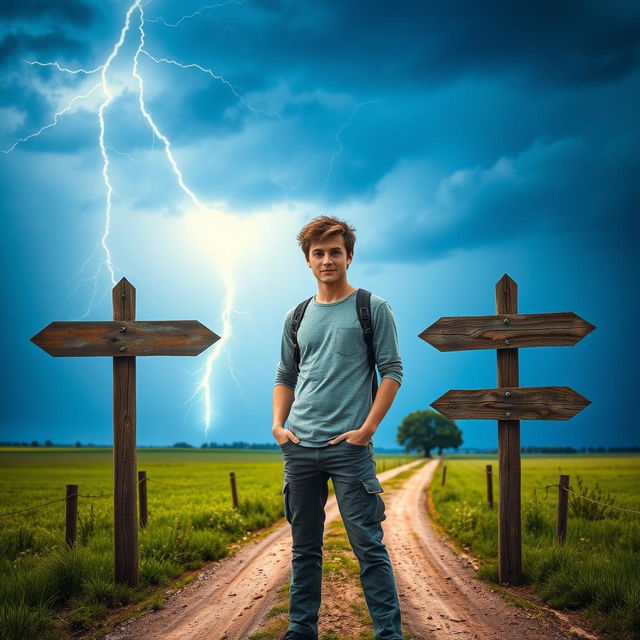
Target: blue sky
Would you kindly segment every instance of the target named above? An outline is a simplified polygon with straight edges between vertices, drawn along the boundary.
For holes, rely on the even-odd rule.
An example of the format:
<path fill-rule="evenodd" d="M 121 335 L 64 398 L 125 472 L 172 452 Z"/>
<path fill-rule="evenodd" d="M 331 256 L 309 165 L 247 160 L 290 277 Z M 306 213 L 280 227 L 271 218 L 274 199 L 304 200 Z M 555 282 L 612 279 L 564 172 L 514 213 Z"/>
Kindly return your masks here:
<path fill-rule="evenodd" d="M 112 283 L 126 276 L 137 288 L 137 319 L 198 319 L 226 340 L 197 358 L 138 358 L 138 443 L 271 441 L 271 391 L 285 312 L 316 289 L 295 239 L 298 229 L 314 216 L 329 213 L 349 220 L 358 231 L 350 282 L 387 298 L 396 316 L 405 377 L 395 403 L 373 440 L 379 446 L 394 446 L 396 427 L 407 413 L 424 407 L 451 388 L 489 388 L 497 385 L 494 351 L 439 353 L 416 336 L 440 316 L 493 314 L 495 284 L 505 272 L 518 283 L 520 313 L 574 311 L 598 328 L 575 347 L 520 349 L 520 386 L 569 385 L 593 403 L 570 421 L 522 421 L 523 445 L 639 445 L 637 413 L 627 400 L 637 393 L 638 244 L 640 68 L 640 10 L 635 2 L 478 3 L 239 1 L 213 3 L 59 0 L 53 4 L 29 0 L 0 6 L 1 123 L 0 168 L 4 230 L 2 260 L 4 363 L 1 439 L 111 443 L 111 362 L 97 358 L 51 358 L 28 341 L 52 320 L 109 320 Z M 496 421 L 460 421 L 466 446 L 496 447 Z"/>

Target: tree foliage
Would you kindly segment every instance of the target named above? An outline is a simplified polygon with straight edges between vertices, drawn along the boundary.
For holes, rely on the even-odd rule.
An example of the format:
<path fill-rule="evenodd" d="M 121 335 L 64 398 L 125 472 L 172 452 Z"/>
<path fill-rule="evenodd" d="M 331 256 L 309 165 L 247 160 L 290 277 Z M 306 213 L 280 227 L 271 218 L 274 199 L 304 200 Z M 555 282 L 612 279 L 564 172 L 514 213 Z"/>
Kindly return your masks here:
<path fill-rule="evenodd" d="M 462 443 L 462 433 L 454 421 L 433 410 L 420 410 L 411 413 L 404 418 L 398 429 L 397 442 L 405 447 L 405 452 L 416 451 L 423 451 L 425 457 L 431 457 L 431 450 L 437 448 L 440 455 L 445 448 L 452 448 L 457 449 Z"/>

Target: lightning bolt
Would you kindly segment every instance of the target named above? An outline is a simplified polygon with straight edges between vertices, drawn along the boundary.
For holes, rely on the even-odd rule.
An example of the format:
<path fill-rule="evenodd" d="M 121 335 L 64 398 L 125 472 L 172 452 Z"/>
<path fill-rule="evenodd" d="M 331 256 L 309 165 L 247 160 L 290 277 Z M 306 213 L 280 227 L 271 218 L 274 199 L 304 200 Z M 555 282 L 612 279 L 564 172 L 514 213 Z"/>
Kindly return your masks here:
<path fill-rule="evenodd" d="M 73 75 L 81 74 L 90 75 L 99 71 L 104 67 L 102 65 L 91 70 L 87 70 L 82 68 L 76 69 L 70 69 L 62 66 L 57 62 L 48 62 L 32 61 L 22 60 L 32 66 L 49 67 L 53 67 L 59 71 L 67 73 Z"/>
<path fill-rule="evenodd" d="M 323 184 L 322 191 L 323 193 L 325 191 L 331 177 L 336 159 L 342 152 L 344 148 L 342 140 L 340 136 L 349 125 L 359 110 L 366 105 L 373 104 L 381 102 L 381 100 L 368 100 L 356 105 L 351 112 L 348 118 L 336 133 L 335 137 L 338 147 L 331 157 L 328 170 Z"/>
<path fill-rule="evenodd" d="M 116 286 L 116 281 L 111 252 L 108 243 L 111 226 L 111 222 L 113 187 L 109 175 L 110 160 L 105 145 L 105 124 L 104 115 L 106 110 L 114 99 L 108 83 L 107 74 L 111 64 L 118 54 L 124 42 L 130 27 L 132 13 L 138 8 L 142 15 L 141 0 L 136 0 L 129 8 L 125 17 L 125 23 L 122 28 L 119 37 L 105 63 L 101 67 L 101 82 L 105 99 L 100 106 L 98 113 L 100 130 L 99 137 L 99 145 L 103 163 L 102 175 L 106 190 L 105 226 L 100 242 L 105 253 L 106 265 L 112 281 L 112 286 Z"/>
<path fill-rule="evenodd" d="M 172 59 L 162 58 L 156 58 L 144 49 L 140 49 L 138 53 L 143 53 L 154 62 L 159 64 L 162 63 L 173 65 L 186 70 L 191 69 L 195 69 L 207 74 L 226 85 L 237 99 L 249 110 L 254 113 L 264 115 L 270 117 L 280 117 L 280 115 L 274 112 L 270 112 L 255 108 L 248 104 L 244 96 L 238 93 L 237 88 L 222 76 L 215 73 L 210 69 L 194 63 L 190 63 L 184 64 Z"/>
<path fill-rule="evenodd" d="M 219 220 L 222 231 L 230 225 L 224 214 L 206 207 L 188 185 L 174 153 L 169 139 L 156 123 L 145 101 L 145 83 L 140 67 L 141 55 L 156 65 L 166 64 L 185 70 L 192 70 L 209 75 L 212 79 L 223 84 L 248 111 L 263 117 L 280 118 L 280 114 L 253 107 L 231 82 L 211 69 L 196 63 L 184 63 L 174 59 L 154 57 L 145 47 L 145 22 L 160 22 L 168 27 L 177 27 L 184 21 L 203 16 L 205 11 L 229 5 L 242 5 L 246 0 L 236 0 L 205 6 L 172 24 L 161 18 L 146 20 L 141 0 L 135 0 L 128 8 L 119 35 L 105 61 L 94 68 L 69 68 L 57 62 L 23 61 L 33 67 L 48 67 L 73 76 L 92 76 L 99 73 L 99 81 L 86 92 L 74 96 L 54 114 L 52 121 L 27 136 L 18 139 L 3 153 L 11 153 L 16 147 L 56 126 L 61 118 L 101 89 L 102 99 L 97 108 L 99 132 L 97 141 L 102 162 L 101 173 L 105 191 L 104 227 L 98 243 L 82 266 L 78 275 L 84 271 L 100 249 L 104 255 L 104 262 L 100 262 L 93 276 L 80 282 L 93 281 L 93 286 L 87 310 L 82 317 L 88 316 L 98 296 L 98 281 L 104 268 L 108 271 L 112 286 L 116 285 L 116 272 L 110 247 L 114 190 L 110 174 L 111 165 L 110 150 L 107 144 L 107 125 L 105 117 L 117 96 L 113 88 L 112 67 L 128 37 L 138 37 L 131 63 L 131 77 L 137 86 L 138 108 L 144 120 L 156 139 L 162 143 L 165 157 L 180 189 L 197 210 L 215 224 Z M 231 316 L 234 312 L 235 286 L 228 260 L 216 259 L 216 267 L 224 289 L 224 297 L 221 314 L 222 337 L 209 352 L 194 391 L 187 402 L 191 403 L 200 396 L 204 406 L 204 426 L 206 434 L 212 422 L 213 414 L 211 381 L 215 362 L 232 336 Z M 332 175 L 335 163 L 344 148 L 341 136 L 361 108 L 381 101 L 369 100 L 356 105 L 335 136 L 337 148 L 331 157 L 323 188 L 327 187 Z M 232 233 L 228 232 L 228 238 L 222 232 L 218 239 L 220 248 L 232 243 Z M 303 167 L 297 184 L 288 190 L 298 189 L 307 167 Z M 233 379 L 238 383 L 227 352 L 227 363 Z M 137 29 L 132 25 L 137 17 Z"/>
<path fill-rule="evenodd" d="M 188 15 L 182 16 L 176 23 L 168 23 L 164 18 L 160 17 L 149 19 L 146 22 L 158 22 L 164 25 L 164 26 L 174 28 L 179 26 L 183 22 L 197 17 L 201 17 L 206 10 L 220 8 L 230 5 L 239 5 L 244 4 L 246 0 L 231 0 L 227 2 L 211 5 L 204 6 Z M 209 18 L 213 16 L 205 16 Z"/>
<path fill-rule="evenodd" d="M 8 154 L 12 152 L 17 146 L 29 140 L 38 136 L 47 130 L 57 125 L 60 118 L 71 110 L 75 104 L 90 97 L 100 86 L 100 82 L 92 87 L 90 91 L 84 94 L 74 96 L 67 104 L 64 108 L 55 113 L 53 120 L 36 131 L 22 138 L 18 138 L 11 146 L 6 149 L 0 149 L 3 153 Z"/>
<path fill-rule="evenodd" d="M 104 116 L 116 97 L 109 82 L 109 73 L 113 64 L 130 33 L 134 14 L 138 16 L 138 42 L 132 62 L 131 73 L 137 84 L 139 110 L 154 136 L 162 142 L 166 158 L 180 188 L 198 210 L 221 220 L 222 213 L 207 211 L 203 204 L 185 182 L 183 174 L 174 155 L 169 138 L 161 131 L 148 109 L 145 100 L 145 83 L 139 67 L 140 56 L 144 55 L 156 64 L 171 64 L 183 69 L 195 69 L 209 75 L 215 80 L 225 85 L 246 108 L 254 113 L 270 117 L 279 115 L 252 107 L 233 85 L 222 76 L 205 67 L 193 63 L 185 64 L 166 58 L 156 58 L 145 50 L 145 16 L 141 0 L 136 0 L 128 8 L 119 36 L 104 63 L 92 69 L 77 68 L 73 69 L 63 66 L 59 62 L 25 61 L 29 66 L 54 68 L 58 71 L 73 75 L 87 75 L 100 74 L 100 81 L 86 93 L 74 96 L 65 107 L 55 113 L 52 121 L 25 137 L 17 140 L 3 153 L 10 153 L 20 144 L 38 136 L 58 124 L 59 118 L 68 113 L 77 103 L 87 99 L 98 89 L 102 89 L 103 99 L 97 110 L 99 126 L 98 145 L 102 162 L 102 175 L 106 196 L 104 226 L 98 245 L 82 266 L 80 273 L 85 269 L 100 246 L 104 254 L 104 261 L 91 279 L 93 284 L 89 307 L 83 317 L 89 315 L 98 291 L 98 278 L 104 265 L 108 271 L 113 287 L 116 283 L 116 273 L 109 244 L 111 229 L 114 190 L 110 175 L 110 157 L 106 141 L 107 128 Z M 218 263 L 218 269 L 225 291 L 221 315 L 222 327 L 222 336 L 210 351 L 205 363 L 200 381 L 189 401 L 200 395 L 204 403 L 204 416 L 205 434 L 210 426 L 213 412 L 211 400 L 211 380 L 214 363 L 232 335 L 231 315 L 234 311 L 235 287 L 231 270 L 222 263 Z M 206 10 L 231 4 L 242 4 L 245 0 L 235 0 L 215 5 L 209 5 L 179 20 L 175 25 L 171 25 L 162 19 L 155 19 L 169 26 L 177 26 L 183 21 L 200 15 Z M 220 243 L 227 241 L 231 238 L 221 238 Z"/>

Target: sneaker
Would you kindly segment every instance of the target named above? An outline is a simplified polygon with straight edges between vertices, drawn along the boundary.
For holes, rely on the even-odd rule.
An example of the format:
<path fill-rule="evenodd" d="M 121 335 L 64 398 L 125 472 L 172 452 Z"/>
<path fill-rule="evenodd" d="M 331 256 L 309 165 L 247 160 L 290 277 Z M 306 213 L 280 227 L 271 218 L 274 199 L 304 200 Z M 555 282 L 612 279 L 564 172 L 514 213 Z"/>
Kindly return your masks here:
<path fill-rule="evenodd" d="M 284 637 L 283 640 L 317 640 L 316 636 L 302 633 L 293 630 L 289 630 Z"/>

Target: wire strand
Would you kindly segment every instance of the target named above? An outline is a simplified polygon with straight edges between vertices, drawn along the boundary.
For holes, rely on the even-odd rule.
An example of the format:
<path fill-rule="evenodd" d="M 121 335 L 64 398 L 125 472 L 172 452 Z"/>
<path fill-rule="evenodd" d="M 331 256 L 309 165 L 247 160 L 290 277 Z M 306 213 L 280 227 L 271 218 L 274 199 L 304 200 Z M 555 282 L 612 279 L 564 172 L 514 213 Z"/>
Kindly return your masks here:
<path fill-rule="evenodd" d="M 147 477 L 146 480 L 165 486 L 177 488 L 196 488 L 211 487 L 211 484 L 195 484 L 191 485 L 179 484 L 173 484 L 160 481 Z"/>
<path fill-rule="evenodd" d="M 48 505 L 67 500 L 67 497 L 41 504 L 13 511 L 0 514 L 0 517 L 11 515 L 31 510 L 40 508 Z"/>
<path fill-rule="evenodd" d="M 618 510 L 633 514 L 640 515 L 640 511 L 621 507 L 604 503 L 577 493 L 574 491 L 566 487 L 562 487 L 562 489 L 574 495 L 578 498 L 609 508 Z"/>

